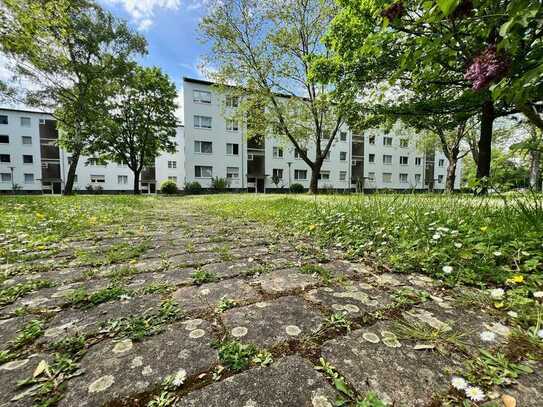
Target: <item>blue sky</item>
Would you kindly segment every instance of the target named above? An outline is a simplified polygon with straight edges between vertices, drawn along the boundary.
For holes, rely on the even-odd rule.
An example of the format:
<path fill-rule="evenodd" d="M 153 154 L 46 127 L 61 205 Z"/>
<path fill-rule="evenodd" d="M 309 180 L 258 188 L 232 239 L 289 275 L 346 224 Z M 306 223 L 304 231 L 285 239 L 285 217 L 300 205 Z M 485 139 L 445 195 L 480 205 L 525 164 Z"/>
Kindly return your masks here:
<path fill-rule="evenodd" d="M 205 0 L 99 0 L 100 4 L 117 16 L 125 20 L 136 30 L 146 37 L 149 45 L 149 53 L 139 61 L 145 66 L 160 66 L 180 88 L 182 76 L 202 77 L 198 68 L 201 58 L 207 51 L 207 47 L 199 42 L 197 30 L 198 24 L 201 18 L 206 12 Z"/>
<path fill-rule="evenodd" d="M 207 13 L 206 0 L 98 0 L 101 5 L 118 17 L 127 21 L 129 25 L 146 37 L 148 44 L 148 54 L 140 59 L 141 64 L 147 66 L 158 66 L 170 76 L 171 80 L 175 82 L 179 92 L 178 104 L 180 105 L 182 100 L 182 77 L 186 76 L 198 78 L 202 78 L 203 74 L 199 68 L 202 56 L 207 52 L 208 47 L 199 41 L 197 29 L 199 21 Z M 178 116 L 182 121 L 182 106 L 178 107 Z"/>

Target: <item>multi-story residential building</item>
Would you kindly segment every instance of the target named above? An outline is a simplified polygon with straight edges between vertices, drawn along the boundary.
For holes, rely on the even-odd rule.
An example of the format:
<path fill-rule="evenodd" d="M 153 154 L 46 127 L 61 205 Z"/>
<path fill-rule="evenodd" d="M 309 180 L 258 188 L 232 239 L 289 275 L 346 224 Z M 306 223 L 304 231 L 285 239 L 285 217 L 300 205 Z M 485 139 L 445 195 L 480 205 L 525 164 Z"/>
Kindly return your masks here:
<path fill-rule="evenodd" d="M 64 187 L 71 155 L 58 146 L 58 132 L 54 118 L 49 113 L 12 109 L 0 109 L 0 193 L 19 191 L 30 193 L 61 193 Z M 133 173 L 125 164 L 119 163 L 105 162 L 94 157 L 81 156 L 78 162 L 74 187 L 75 191 L 100 190 L 111 192 L 130 192 L 133 188 Z M 177 152 L 173 154 L 163 154 L 155 160 L 155 167 L 146 168 L 142 173 L 140 183 L 142 192 L 154 193 L 161 182 L 169 179 L 175 181 L 181 189 L 184 184 L 184 175 L 183 156 L 184 146 L 183 127 L 179 126 L 176 133 Z"/>
<path fill-rule="evenodd" d="M 297 155 L 293 145 L 283 139 L 270 137 L 258 140 L 247 140 L 245 124 L 230 119 L 238 102 L 234 97 L 216 91 L 212 82 L 184 77 L 185 153 L 185 165 L 186 181 L 197 181 L 204 187 L 210 187 L 213 177 L 228 178 L 233 189 L 264 191 L 289 186 L 296 182 L 309 188 L 311 171 L 305 162 Z M 362 135 L 352 133 L 346 125 L 340 130 L 322 167 L 319 187 L 325 189 L 347 190 L 351 189 L 440 190 L 445 188 L 447 161 L 441 151 L 419 152 L 416 134 L 407 134 L 398 124 L 388 134 L 379 129 L 368 130 Z M 457 169 L 456 189 L 460 184 L 461 164 Z M 308 145 L 309 156 L 314 156 L 315 145 Z M 273 182 L 279 178 L 279 185 Z"/>
<path fill-rule="evenodd" d="M 178 128 L 176 136 L 177 150 L 174 154 L 163 154 L 156 159 L 154 167 L 146 168 L 141 177 L 140 183 L 142 192 L 155 193 L 163 180 L 174 180 L 181 190 L 187 182 L 197 181 L 205 188 L 211 188 L 213 177 L 226 178 L 232 190 L 264 192 L 287 188 L 296 182 L 309 188 L 311 170 L 296 152 L 292 143 L 282 138 L 270 137 L 247 140 L 247 125 L 232 119 L 239 102 L 236 97 L 217 91 L 212 82 L 184 77 L 184 111 L 185 125 Z M 417 137 L 397 125 L 388 133 L 380 129 L 372 129 L 360 134 L 353 133 L 347 126 L 341 128 L 322 167 L 318 188 L 340 190 L 444 190 L 446 180 L 447 160 L 441 151 L 420 152 L 417 146 Z M 0 109 L 0 192 L 8 192 L 18 188 L 30 193 L 60 193 L 64 187 L 71 155 L 58 146 L 58 134 L 53 116 L 47 113 L 7 109 Z M 91 189 L 112 192 L 130 192 L 133 188 L 133 174 L 125 164 L 99 161 L 99 158 L 82 156 L 77 166 L 75 189 L 83 192 Z M 461 169 L 459 164 L 455 188 L 459 188 Z M 310 156 L 314 156 L 315 145 L 306 145 Z"/>

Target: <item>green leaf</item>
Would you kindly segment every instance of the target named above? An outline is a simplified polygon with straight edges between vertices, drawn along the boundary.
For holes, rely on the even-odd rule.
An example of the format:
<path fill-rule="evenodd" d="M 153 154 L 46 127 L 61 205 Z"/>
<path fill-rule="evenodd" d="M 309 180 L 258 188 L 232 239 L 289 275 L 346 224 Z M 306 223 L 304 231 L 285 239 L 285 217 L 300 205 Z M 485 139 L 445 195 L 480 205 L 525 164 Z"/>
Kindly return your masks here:
<path fill-rule="evenodd" d="M 437 0 L 437 2 L 441 10 L 445 16 L 449 16 L 458 6 L 459 4 L 459 0 Z"/>
<path fill-rule="evenodd" d="M 334 379 L 334 385 L 336 388 L 338 390 L 350 397 L 352 397 L 352 393 L 350 389 L 347 386 L 343 378 L 341 377 Z"/>

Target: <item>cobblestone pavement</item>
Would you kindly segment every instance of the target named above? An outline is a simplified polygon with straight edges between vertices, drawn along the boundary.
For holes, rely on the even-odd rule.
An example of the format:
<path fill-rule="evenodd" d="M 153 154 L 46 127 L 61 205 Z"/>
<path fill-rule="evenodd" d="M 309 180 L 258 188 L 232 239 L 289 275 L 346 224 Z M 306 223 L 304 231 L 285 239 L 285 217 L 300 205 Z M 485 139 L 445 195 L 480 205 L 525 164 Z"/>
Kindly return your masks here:
<path fill-rule="evenodd" d="M 407 406 L 438 406 L 452 392 L 451 379 L 456 369 L 462 369 L 467 355 L 501 344 L 509 334 L 509 328 L 494 316 L 458 303 L 462 292 L 446 289 L 423 275 L 406 275 L 378 271 L 355 261 L 348 261 L 340 251 L 320 249 L 313 242 L 289 236 L 270 227 L 241 220 L 220 219 L 189 206 L 167 207 L 145 214 L 142 221 L 90 234 L 87 238 L 62 243 L 49 258 L 1 267 L 11 276 L 1 288 L 31 287 L 0 308 L 0 342 L 4 363 L 0 365 L 0 406 L 25 406 L 56 401 L 60 406 L 203 406 L 207 407 L 306 406 L 319 407 L 334 406 L 338 399 L 351 406 L 371 391 L 387 404 Z M 519 406 L 543 406 L 542 378 L 537 372 L 491 394 L 499 406 L 506 395 L 515 397 Z"/>

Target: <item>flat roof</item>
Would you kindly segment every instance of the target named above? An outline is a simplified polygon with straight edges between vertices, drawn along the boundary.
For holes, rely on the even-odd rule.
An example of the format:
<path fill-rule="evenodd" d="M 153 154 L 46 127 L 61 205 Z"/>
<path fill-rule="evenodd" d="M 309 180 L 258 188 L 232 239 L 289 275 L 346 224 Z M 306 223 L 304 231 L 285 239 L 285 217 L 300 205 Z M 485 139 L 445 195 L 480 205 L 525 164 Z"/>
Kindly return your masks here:
<path fill-rule="evenodd" d="M 215 82 L 183 76 L 183 80 L 190 83 L 212 86 L 218 84 Z M 308 99 L 307 97 L 299 96 L 293 96 L 293 95 L 276 92 L 273 92 L 275 95 L 280 97 L 287 98 L 294 98 L 294 97 L 307 101 Z M 229 85 L 225 85 L 232 88 L 234 88 L 237 86 Z"/>
<path fill-rule="evenodd" d="M 49 112 L 39 111 L 37 110 L 21 109 L 6 107 L 0 107 L 0 111 L 16 112 L 23 113 L 43 114 L 47 115 L 51 115 L 53 114 Z"/>

